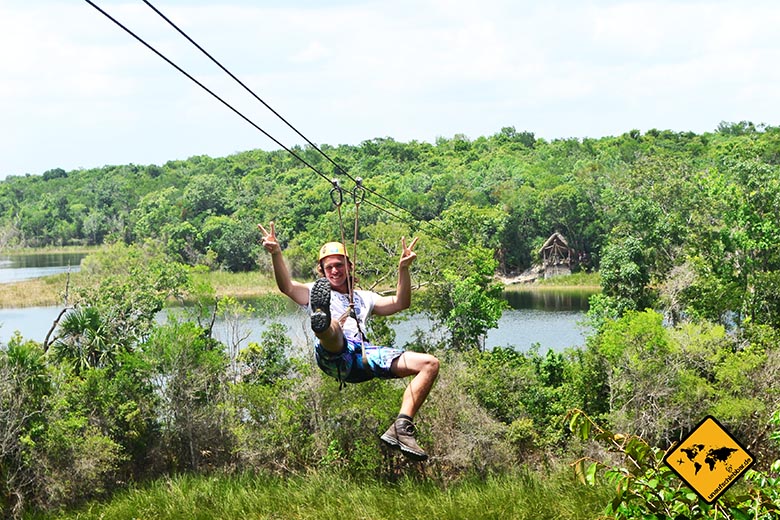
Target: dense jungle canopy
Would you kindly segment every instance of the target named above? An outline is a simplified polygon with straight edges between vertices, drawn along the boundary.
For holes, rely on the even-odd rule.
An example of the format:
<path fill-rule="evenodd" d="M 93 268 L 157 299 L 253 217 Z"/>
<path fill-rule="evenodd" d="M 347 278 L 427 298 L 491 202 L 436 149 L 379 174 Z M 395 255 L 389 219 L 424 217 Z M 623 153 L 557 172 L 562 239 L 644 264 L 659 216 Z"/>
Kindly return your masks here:
<path fill-rule="evenodd" d="M 311 279 L 313 259 L 322 242 L 339 239 L 339 218 L 330 195 L 333 166 L 312 147 L 293 150 L 325 175 L 318 175 L 286 151 L 248 151 L 222 158 L 199 156 L 160 165 L 125 165 L 8 177 L 0 183 L 0 249 L 70 245 L 104 245 L 86 258 L 55 333 L 42 345 L 15 335 L 0 351 L 0 512 L 17 519 L 26 511 L 52 511 L 107 497 L 131 483 L 185 473 L 252 472 L 288 475 L 323 470 L 390 482 L 403 473 L 446 483 L 471 476 L 513 475 L 520 463 L 540 467 L 542 476 L 556 463 L 621 452 L 650 477 L 646 503 L 642 501 L 642 479 L 629 478 L 606 507 L 624 507 L 628 518 L 648 517 L 673 502 L 683 512 L 699 506 L 654 461 L 707 413 L 716 416 L 752 448 L 764 470 L 780 455 L 780 387 L 780 127 L 724 122 L 713 132 L 631 131 L 613 138 L 544 140 L 508 126 L 490 137 L 440 139 L 434 144 L 375 139 L 353 146 L 320 146 L 354 178 L 361 177 L 368 192 L 360 207 L 359 277 L 362 286 L 392 287 L 396 279 L 400 236 L 419 236 L 414 306 L 446 334 L 439 339 L 420 332 L 408 348 L 439 353 L 445 367 L 422 414 L 420 436 L 433 455 L 429 466 L 415 467 L 379 452 L 376 437 L 396 411 L 404 386 L 376 380 L 344 392 L 317 371 L 310 350 L 293 344 L 281 322 L 270 323 L 259 342 L 245 345 L 239 333 L 226 346 L 210 334 L 217 314 L 235 324 L 242 315 L 273 322 L 280 315 L 277 294 L 251 307 L 192 279 L 205 271 L 260 271 L 272 276 L 256 225 L 273 220 L 288 263 L 295 277 Z M 493 276 L 519 274 L 539 262 L 539 250 L 555 232 L 564 236 L 579 270 L 598 271 L 602 291 L 591 298 L 588 316 L 593 332 L 580 349 L 520 352 L 511 345 L 486 351 L 481 340 L 503 313 L 502 289 Z M 571 409 L 586 435 L 592 429 L 584 414 L 629 436 L 598 433 L 608 449 L 595 451 L 572 436 Z M 775 482 L 757 476 L 759 482 L 743 510 L 757 511 L 780 499 Z M 168 300 L 187 292 L 195 304 L 161 324 L 155 319 Z M 379 345 L 392 345 L 395 337 L 387 323 L 377 320 L 369 332 Z M 343 208 L 348 240 L 356 209 L 347 194 Z M 656 505 L 659 477 L 668 499 Z M 598 463 L 585 476 L 594 481 Z"/>
<path fill-rule="evenodd" d="M 663 296 L 673 317 L 690 310 L 714 319 L 754 316 L 760 308 L 761 321 L 780 322 L 774 288 L 779 282 L 778 269 L 780 128 L 744 122 L 720 124 L 713 133 L 632 130 L 618 137 L 544 140 L 509 126 L 491 136 L 472 139 L 459 135 L 433 143 L 401 143 L 389 138 L 370 139 L 356 146 L 321 146 L 322 150 L 354 178 L 361 177 L 370 192 L 360 214 L 361 243 L 368 244 L 359 260 L 364 280 L 378 280 L 393 268 L 386 258 L 400 235 L 429 232 L 441 241 L 427 240 L 428 254 L 459 252 L 461 247 L 478 246 L 493 250 L 501 274 L 519 273 L 539 261 L 538 250 L 553 232 L 562 232 L 584 269 L 600 269 L 606 277 L 606 294 L 633 302 L 628 306 L 642 308 Z M 12 176 L 0 182 L 0 247 L 159 242 L 173 259 L 188 264 L 238 271 L 261 269 L 256 224 L 275 220 L 295 276 L 309 276 L 314 249 L 324 240 L 338 239 L 339 226 L 328 182 L 287 152 L 253 150 L 221 158 L 197 156 L 160 165 L 124 165 L 69 171 L 55 168 L 38 175 Z M 293 150 L 326 176 L 339 177 L 347 190 L 349 182 L 315 148 Z M 345 219 L 351 219 L 348 196 Z"/>

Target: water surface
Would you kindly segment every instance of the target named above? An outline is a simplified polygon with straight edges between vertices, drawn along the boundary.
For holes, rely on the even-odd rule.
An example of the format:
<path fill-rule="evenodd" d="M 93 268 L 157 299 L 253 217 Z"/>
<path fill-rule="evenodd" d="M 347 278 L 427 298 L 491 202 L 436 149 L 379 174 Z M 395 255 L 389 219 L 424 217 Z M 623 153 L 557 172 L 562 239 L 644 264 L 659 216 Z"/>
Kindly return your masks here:
<path fill-rule="evenodd" d="M 83 253 L 35 253 L 33 254 L 5 255 L 0 254 L 0 283 L 11 283 L 67 272 L 76 272 L 80 270 L 80 262 L 87 255 Z"/>
<path fill-rule="evenodd" d="M 486 348 L 511 346 L 524 352 L 536 344 L 545 349 L 563 350 L 568 347 L 581 346 L 588 331 L 581 324 L 588 307 L 588 297 L 594 293 L 588 289 L 552 288 L 530 289 L 520 286 L 512 286 L 504 293 L 510 308 L 505 311 L 496 329 L 490 330 L 484 343 Z M 79 271 L 80 261 L 87 255 L 82 253 L 36 253 L 20 255 L 0 255 L 0 283 L 15 282 L 69 271 Z M 61 310 L 59 306 L 21 308 L 0 308 L 0 345 L 6 344 L 16 330 L 25 338 L 42 342 Z M 214 336 L 227 345 L 237 337 L 243 338 L 244 347 L 249 341 L 258 341 L 269 320 L 257 316 L 232 324 L 219 321 L 215 324 Z M 285 325 L 294 344 L 308 344 L 311 340 L 306 315 L 291 305 L 285 313 L 273 318 Z M 406 320 L 391 325 L 396 332 L 396 343 L 400 346 L 413 342 L 417 329 L 428 335 L 436 334 L 430 321 L 422 314 L 406 316 Z M 157 319 L 164 321 L 169 311 L 163 311 Z"/>
<path fill-rule="evenodd" d="M 582 305 L 587 306 L 587 300 L 553 295 L 550 290 L 545 290 L 508 298 L 513 307 L 505 311 L 496 329 L 489 331 L 485 343 L 486 348 L 509 346 L 525 351 L 538 342 L 544 351 L 549 348 L 560 351 L 568 347 L 581 346 L 588 331 L 580 324 L 586 315 Z M 57 306 L 14 309 L 0 309 L 0 344 L 6 343 L 14 331 L 18 330 L 26 338 L 42 342 L 61 309 Z M 215 337 L 225 343 L 229 343 L 232 337 L 246 337 L 243 345 L 250 341 L 259 341 L 262 333 L 266 328 L 269 320 L 259 317 L 252 317 L 231 325 L 220 320 L 215 325 Z M 289 335 L 295 344 L 307 344 L 311 339 L 307 324 L 308 320 L 304 312 L 291 307 L 284 314 L 274 317 L 274 321 L 280 321 L 287 327 Z M 418 328 L 426 334 L 434 334 L 431 321 L 422 314 L 408 316 L 406 320 L 391 325 L 396 332 L 396 343 L 400 346 L 413 341 Z M 168 312 L 181 312 L 174 309 L 160 313 L 159 320 L 164 322 Z"/>

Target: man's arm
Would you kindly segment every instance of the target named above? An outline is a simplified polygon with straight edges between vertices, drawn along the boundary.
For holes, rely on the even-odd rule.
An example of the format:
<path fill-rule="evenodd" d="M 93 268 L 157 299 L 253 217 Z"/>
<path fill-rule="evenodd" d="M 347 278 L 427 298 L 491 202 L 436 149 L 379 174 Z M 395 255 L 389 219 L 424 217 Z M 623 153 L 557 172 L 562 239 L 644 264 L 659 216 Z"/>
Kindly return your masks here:
<path fill-rule="evenodd" d="M 411 281 L 409 269 L 411 264 L 416 258 L 416 254 L 413 249 L 417 242 L 418 238 L 414 238 L 407 248 L 405 237 L 402 237 L 402 253 L 399 263 L 399 272 L 396 293 L 395 295 L 380 297 L 375 303 L 373 311 L 375 315 L 386 316 L 399 312 L 408 308 L 411 304 Z"/>
<path fill-rule="evenodd" d="M 292 279 L 283 258 L 281 248 L 276 238 L 274 222 L 270 222 L 270 232 L 265 229 L 260 223 L 258 227 L 263 234 L 263 246 L 271 255 L 275 279 L 277 286 L 281 292 L 300 305 L 307 305 L 309 302 L 309 290 L 308 286 Z"/>

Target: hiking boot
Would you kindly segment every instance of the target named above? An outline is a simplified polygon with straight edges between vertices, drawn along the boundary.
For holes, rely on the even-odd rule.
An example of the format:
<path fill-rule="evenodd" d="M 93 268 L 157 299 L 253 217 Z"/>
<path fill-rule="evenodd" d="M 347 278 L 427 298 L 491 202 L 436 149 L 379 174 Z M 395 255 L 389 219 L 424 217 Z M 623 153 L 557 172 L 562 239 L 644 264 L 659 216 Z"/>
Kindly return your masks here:
<path fill-rule="evenodd" d="M 330 303 L 331 289 L 329 281 L 325 278 L 321 278 L 316 280 L 310 291 L 310 306 L 312 311 L 310 317 L 312 330 L 316 333 L 321 333 L 328 329 L 331 323 Z"/>
<path fill-rule="evenodd" d="M 413 423 L 410 419 L 404 418 L 397 418 L 384 434 L 381 435 L 380 439 L 390 446 L 400 448 L 402 454 L 411 459 L 418 461 L 425 461 L 429 456 L 418 445 L 415 438 L 415 428 Z"/>

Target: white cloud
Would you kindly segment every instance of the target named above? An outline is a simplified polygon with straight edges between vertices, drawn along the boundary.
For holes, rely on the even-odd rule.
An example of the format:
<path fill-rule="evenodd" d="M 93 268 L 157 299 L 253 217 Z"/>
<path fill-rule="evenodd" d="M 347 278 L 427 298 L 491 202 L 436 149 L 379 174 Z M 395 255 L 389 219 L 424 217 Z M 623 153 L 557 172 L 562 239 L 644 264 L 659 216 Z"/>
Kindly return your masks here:
<path fill-rule="evenodd" d="M 292 61 L 298 63 L 308 63 L 323 59 L 331 55 L 331 53 L 320 41 L 315 41 L 309 43 L 306 47 L 296 54 L 292 56 Z"/>
<path fill-rule="evenodd" d="M 386 136 L 402 140 L 428 140 L 460 133 L 475 137 L 512 125 L 548 138 L 597 136 L 653 127 L 700 131 L 713 130 L 721 119 L 750 119 L 777 125 L 780 114 L 775 98 L 780 72 L 775 68 L 780 51 L 773 24 L 780 16 L 780 5 L 766 0 L 741 4 L 722 1 L 557 1 L 542 3 L 511 0 L 322 1 L 169 0 L 155 5 L 314 142 L 339 144 Z M 0 54 L 0 114 L 0 175 L 112 163 L 158 163 L 195 154 L 224 155 L 252 147 L 278 148 L 84 2 L 4 0 L 0 8 L 0 45 L 13 51 Z M 116 0 L 97 0 L 98 4 L 286 144 L 302 142 L 294 135 L 142 3 Z"/>

